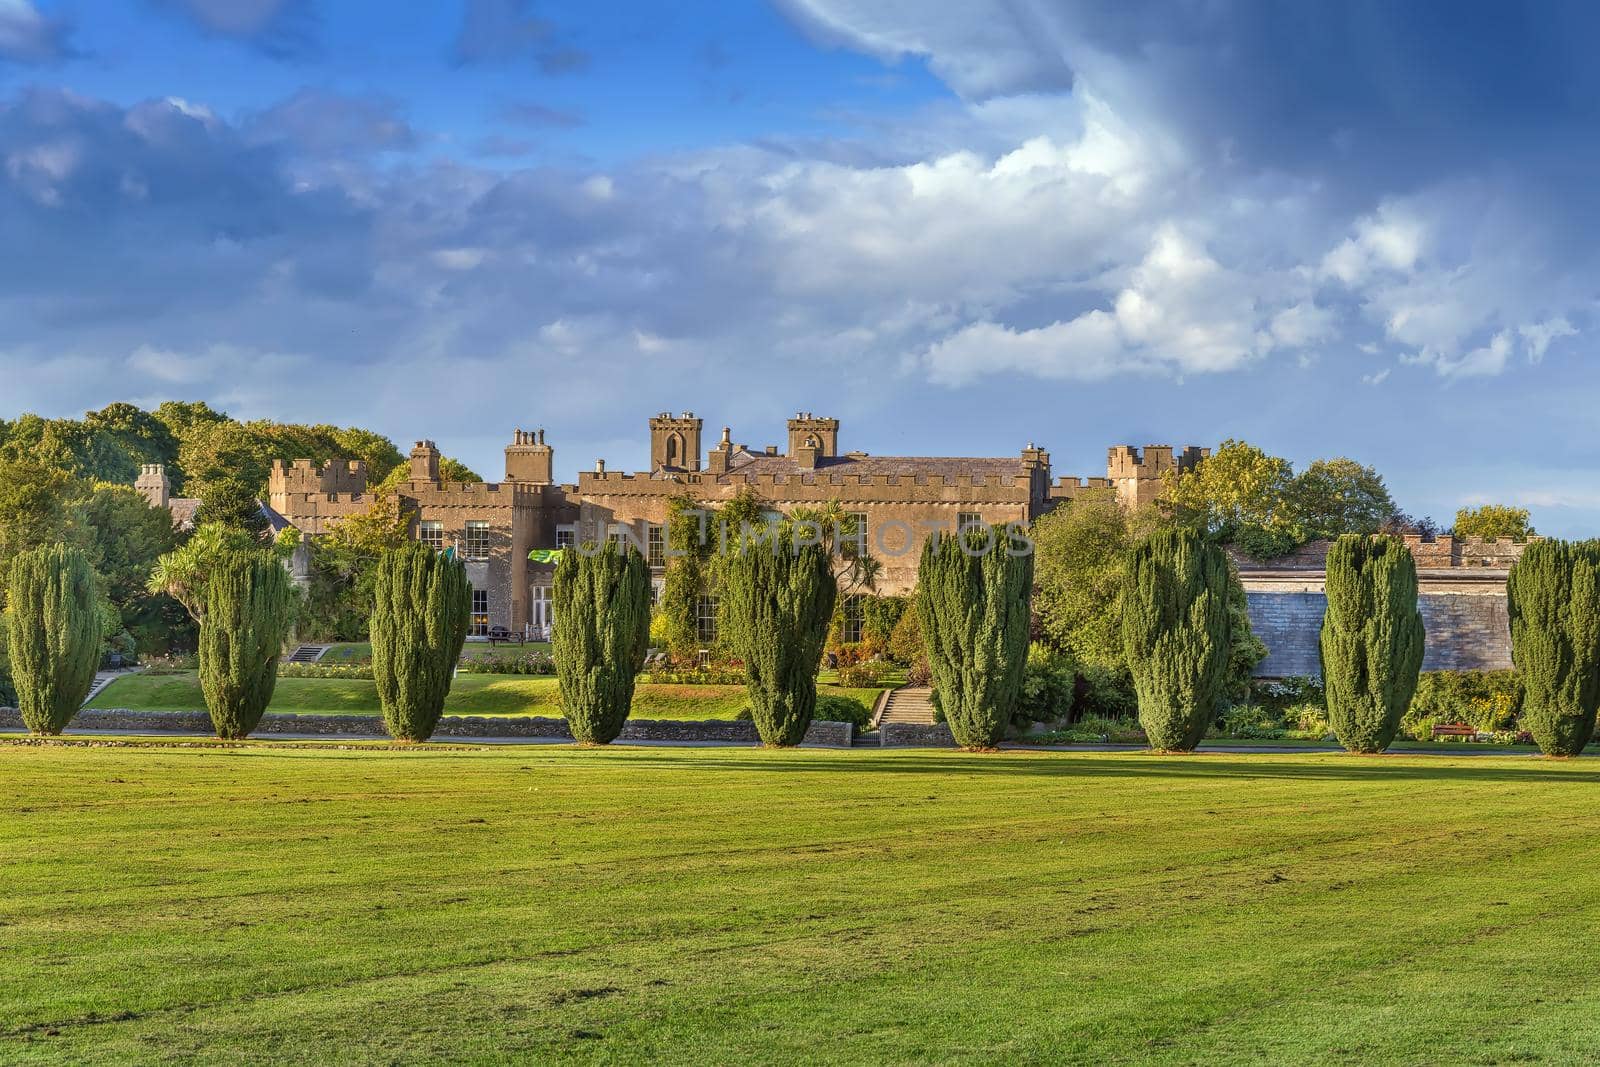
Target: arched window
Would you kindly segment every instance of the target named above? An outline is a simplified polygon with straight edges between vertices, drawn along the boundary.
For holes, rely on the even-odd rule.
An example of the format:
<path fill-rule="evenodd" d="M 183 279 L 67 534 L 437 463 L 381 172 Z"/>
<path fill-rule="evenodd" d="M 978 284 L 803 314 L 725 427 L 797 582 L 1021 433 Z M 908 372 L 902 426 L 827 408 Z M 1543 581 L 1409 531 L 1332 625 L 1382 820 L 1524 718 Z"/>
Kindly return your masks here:
<path fill-rule="evenodd" d="M 681 459 L 683 451 L 683 445 L 681 436 L 675 432 L 667 437 L 665 449 L 665 465 L 669 467 L 681 466 Z"/>

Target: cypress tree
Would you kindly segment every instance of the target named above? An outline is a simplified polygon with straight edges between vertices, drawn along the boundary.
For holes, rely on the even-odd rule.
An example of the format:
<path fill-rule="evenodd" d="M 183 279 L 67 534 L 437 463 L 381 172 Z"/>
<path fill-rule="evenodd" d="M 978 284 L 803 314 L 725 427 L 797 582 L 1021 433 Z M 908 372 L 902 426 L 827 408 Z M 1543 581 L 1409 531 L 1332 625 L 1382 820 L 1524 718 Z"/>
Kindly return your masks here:
<path fill-rule="evenodd" d="M 205 584 L 205 610 L 200 622 L 198 654 L 199 677 L 207 708 L 218 736 L 227 739 L 246 738 L 257 726 L 271 699 L 277 676 L 277 662 L 291 623 L 292 592 L 289 577 L 281 563 L 264 552 L 231 552 L 220 560 Z"/>
<path fill-rule="evenodd" d="M 636 680 L 648 647 L 650 620 L 650 577 L 643 555 L 630 546 L 621 551 L 609 541 L 597 554 L 568 550 L 559 559 L 554 574 L 553 608 L 559 623 L 553 634 L 553 650 L 563 710 L 575 740 L 581 744 L 607 744 L 618 736 L 629 714 Z"/>
<path fill-rule="evenodd" d="M 1570 543 L 1550 540 L 1531 543 L 1510 570 L 1507 588 L 1513 658 L 1524 693 L 1521 722 L 1547 756 L 1579 755 L 1593 734 L 1600 695 L 1600 541 Z"/>
<path fill-rule="evenodd" d="M 1326 561 L 1326 612 L 1321 626 L 1320 655 L 1330 724 L 1342 745 L 1351 752 L 1374 753 L 1385 751 L 1395 736 L 1415 691 L 1424 651 L 1424 628 L 1417 606 L 1417 580 L 1414 559 L 1401 538 L 1345 534 L 1330 548 Z"/>
<path fill-rule="evenodd" d="M 373 613 L 370 622 L 373 676 L 387 730 L 398 740 L 415 742 L 430 739 L 439 720 L 470 625 L 471 591 L 464 563 L 415 542 L 383 552 L 375 573 Z"/>
<path fill-rule="evenodd" d="M 1162 751 L 1191 751 L 1201 740 L 1225 688 L 1232 635 L 1232 618 L 1228 608 L 1230 573 L 1227 560 L 1221 548 L 1189 530 L 1167 529 L 1155 532 L 1132 548 L 1124 597 L 1123 638 L 1125 655 L 1134 679 L 1139 718 L 1153 748 Z"/>
<path fill-rule="evenodd" d="M 837 585 L 827 550 L 821 544 L 797 544 L 787 525 L 771 541 L 733 544 L 719 569 L 721 606 L 735 653 L 744 660 L 752 717 L 765 746 L 790 746 L 800 743 L 809 727 L 816 705 L 816 676 L 837 594 Z"/>
<path fill-rule="evenodd" d="M 924 545 L 918 571 L 917 612 L 936 695 L 956 743 L 967 749 L 991 749 L 1001 740 L 1021 692 L 1030 633 L 1033 553 L 1017 551 L 1001 529 L 930 537 Z"/>
<path fill-rule="evenodd" d="M 12 562 L 8 587 L 8 646 L 20 714 L 29 730 L 37 734 L 59 734 L 79 710 L 93 682 L 102 643 L 96 576 L 80 550 L 57 543 L 21 553 Z"/>

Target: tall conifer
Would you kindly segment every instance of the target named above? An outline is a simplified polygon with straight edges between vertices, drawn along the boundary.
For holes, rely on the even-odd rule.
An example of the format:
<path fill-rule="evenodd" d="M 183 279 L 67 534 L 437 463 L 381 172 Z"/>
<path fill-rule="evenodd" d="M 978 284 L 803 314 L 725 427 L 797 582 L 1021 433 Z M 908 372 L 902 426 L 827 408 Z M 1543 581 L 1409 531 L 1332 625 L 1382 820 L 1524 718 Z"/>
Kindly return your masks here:
<path fill-rule="evenodd" d="M 992 528 L 929 538 L 923 549 L 918 572 L 917 610 L 938 704 L 958 745 L 970 749 L 992 749 L 1002 738 L 1017 701 L 1025 671 L 1031 618 L 1030 609 L 1033 578 L 1033 554 L 1013 544 L 1002 530 Z"/>
<path fill-rule="evenodd" d="M 1227 558 L 1220 548 L 1190 530 L 1163 529 L 1150 535 L 1132 549 L 1123 604 L 1123 639 L 1126 659 L 1134 678 L 1140 721 L 1153 748 L 1163 751 L 1190 751 L 1199 743 L 1214 716 L 1225 687 L 1233 624 L 1228 606 L 1230 575 Z"/>
<path fill-rule="evenodd" d="M 100 654 L 101 633 L 96 576 L 81 551 L 58 543 L 23 552 L 12 561 L 8 589 L 8 646 L 20 714 L 30 731 L 39 734 L 59 734 L 77 713 L 92 685 Z"/>
<path fill-rule="evenodd" d="M 631 546 L 620 551 L 615 543 L 607 543 L 600 552 L 566 551 L 555 566 L 553 604 L 557 623 L 553 637 L 553 650 L 563 710 L 575 740 L 583 744 L 606 744 L 618 737 L 629 714 L 636 680 L 648 647 L 650 622 L 650 577 L 643 556 Z"/>
<path fill-rule="evenodd" d="M 1424 651 L 1424 627 L 1417 605 L 1417 577 L 1413 557 L 1401 538 L 1345 534 L 1330 548 L 1326 560 L 1326 610 L 1320 632 L 1320 657 L 1330 723 L 1341 744 L 1352 752 L 1375 753 L 1384 751 L 1394 739 L 1414 694 Z"/>
<path fill-rule="evenodd" d="M 463 563 L 418 542 L 385 551 L 377 564 L 370 630 L 373 675 L 386 728 L 399 741 L 424 741 L 431 737 L 438 723 L 470 625 L 471 589 Z"/>
<path fill-rule="evenodd" d="M 1520 721 L 1546 755 L 1567 756 L 1580 754 L 1594 732 L 1600 693 L 1600 542 L 1590 541 L 1576 543 L 1548 540 L 1530 543 L 1509 573 L 1507 588 L 1513 658 L 1523 690 L 1523 709 Z"/>
<path fill-rule="evenodd" d="M 271 700 L 276 681 L 278 660 L 291 623 L 293 592 L 285 568 L 267 553 L 254 551 L 224 556 L 205 584 L 205 610 L 200 622 L 198 657 L 200 682 L 207 708 L 219 738 L 246 738 L 257 726 Z"/>

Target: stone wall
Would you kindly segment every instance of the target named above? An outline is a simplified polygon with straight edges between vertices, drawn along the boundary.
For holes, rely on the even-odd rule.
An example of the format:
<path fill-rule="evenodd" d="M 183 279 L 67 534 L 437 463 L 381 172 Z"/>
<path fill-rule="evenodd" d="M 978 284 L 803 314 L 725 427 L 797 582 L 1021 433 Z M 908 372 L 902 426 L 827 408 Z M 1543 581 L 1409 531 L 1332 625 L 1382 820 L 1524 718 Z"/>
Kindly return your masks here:
<path fill-rule="evenodd" d="M 708 720 L 704 721 L 628 720 L 619 741 L 726 742 L 755 744 L 760 741 L 753 723 L 746 721 Z M 206 712 L 139 712 L 117 709 L 81 710 L 68 728 L 130 732 L 177 732 L 210 735 L 215 732 Z M 447 716 L 441 719 L 435 732 L 437 738 L 507 738 L 572 739 L 564 719 L 536 717 L 489 717 Z M 380 738 L 388 736 L 380 716 L 348 716 L 267 714 L 256 729 L 255 734 L 349 735 Z M 802 743 L 809 746 L 849 747 L 853 740 L 853 726 L 848 723 L 813 721 Z M 0 729 L 21 729 L 23 724 L 17 710 L 0 708 Z"/>
<path fill-rule="evenodd" d="M 1433 592 L 1419 593 L 1419 605 L 1427 635 L 1423 670 L 1510 669 L 1511 663 L 1508 613 L 1502 586 L 1501 595 Z M 1250 620 L 1257 636 L 1267 645 L 1270 654 L 1255 668 L 1257 677 L 1315 676 L 1320 674 L 1319 635 L 1327 599 L 1322 591 L 1247 590 Z"/>
<path fill-rule="evenodd" d="M 955 743 L 948 724 L 944 723 L 925 724 L 913 723 L 886 723 L 880 729 L 881 746 L 888 747 L 898 746 L 921 747 L 953 747 Z"/>

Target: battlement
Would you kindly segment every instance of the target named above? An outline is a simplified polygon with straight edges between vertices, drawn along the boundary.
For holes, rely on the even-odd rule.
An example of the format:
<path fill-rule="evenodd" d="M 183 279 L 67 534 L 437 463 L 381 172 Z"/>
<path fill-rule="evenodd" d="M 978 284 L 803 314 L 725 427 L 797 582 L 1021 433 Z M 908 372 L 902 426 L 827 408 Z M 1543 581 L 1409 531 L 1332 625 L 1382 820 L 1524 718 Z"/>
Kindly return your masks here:
<path fill-rule="evenodd" d="M 1111 479 L 1103 477 L 1084 477 L 1060 476 L 1050 487 L 1049 497 L 1053 500 L 1070 500 L 1096 493 L 1109 493 L 1115 488 Z"/>
<path fill-rule="evenodd" d="M 1169 469 L 1183 472 L 1195 469 L 1210 453 L 1210 449 L 1191 445 L 1176 453 L 1171 445 L 1147 445 L 1142 450 L 1130 445 L 1118 445 L 1108 449 L 1107 476 L 1112 479 L 1160 479 Z"/>
<path fill-rule="evenodd" d="M 1033 483 L 1027 472 L 1019 468 L 1017 475 L 947 475 L 851 474 L 818 472 L 715 476 L 701 473 L 682 473 L 668 480 L 645 473 L 628 473 L 600 470 L 580 472 L 576 493 L 581 496 L 666 497 L 688 492 L 711 500 L 731 496 L 745 486 L 767 500 L 797 502 L 826 502 L 838 497 L 847 502 L 907 502 L 923 500 L 1005 504 L 1028 503 Z"/>
<path fill-rule="evenodd" d="M 274 497 L 284 494 L 312 493 L 331 494 L 363 493 L 367 486 L 367 467 L 363 460 L 330 460 L 319 468 L 309 459 L 296 459 L 287 465 L 281 460 L 274 460 L 269 477 L 269 493 Z"/>

